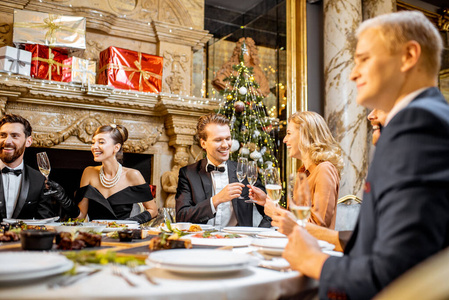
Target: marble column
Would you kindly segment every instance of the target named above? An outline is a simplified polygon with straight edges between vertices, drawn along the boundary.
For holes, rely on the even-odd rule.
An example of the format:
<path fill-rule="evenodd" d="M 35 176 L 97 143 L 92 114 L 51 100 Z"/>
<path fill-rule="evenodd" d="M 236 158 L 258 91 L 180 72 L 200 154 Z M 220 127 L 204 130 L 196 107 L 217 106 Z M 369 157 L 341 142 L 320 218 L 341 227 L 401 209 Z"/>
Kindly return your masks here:
<path fill-rule="evenodd" d="M 396 11 L 396 0 L 363 0 L 362 2 L 363 20 L 369 19 L 379 15 Z"/>
<path fill-rule="evenodd" d="M 349 78 L 353 65 L 353 54 L 356 43 L 354 33 L 362 19 L 362 6 L 360 0 L 325 0 L 323 4 L 324 12 L 324 55 L 325 77 L 325 117 L 334 136 L 341 146 L 345 166 L 343 170 L 340 185 L 340 197 L 349 194 L 353 194 L 360 197 L 363 193 L 363 186 L 367 171 L 369 148 L 367 114 L 366 109 L 356 103 L 356 86 Z"/>

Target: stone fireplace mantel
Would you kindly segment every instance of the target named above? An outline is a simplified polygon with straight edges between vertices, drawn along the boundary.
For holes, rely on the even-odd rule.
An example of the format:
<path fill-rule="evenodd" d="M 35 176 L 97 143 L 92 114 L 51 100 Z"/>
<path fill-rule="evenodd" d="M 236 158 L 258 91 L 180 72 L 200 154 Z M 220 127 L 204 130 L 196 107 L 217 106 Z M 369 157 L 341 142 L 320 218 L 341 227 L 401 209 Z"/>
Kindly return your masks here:
<path fill-rule="evenodd" d="M 78 150 L 90 151 L 90 145 L 93 133 L 98 126 L 112 123 L 123 124 L 129 131 L 129 138 L 124 147 L 124 152 L 148 154 L 152 154 L 151 177 L 151 184 L 161 186 L 160 178 L 163 172 L 170 170 L 172 157 L 177 151 L 188 152 L 188 148 L 194 144 L 194 138 L 198 117 L 207 113 L 218 107 L 218 102 L 215 100 L 167 94 L 152 94 L 114 89 L 108 86 L 98 85 L 84 86 L 80 84 L 72 84 L 34 79 L 1 73 L 0 78 L 0 114 L 11 113 L 20 114 L 29 120 L 33 128 L 33 147 Z M 157 189 L 160 202 L 162 188 Z"/>

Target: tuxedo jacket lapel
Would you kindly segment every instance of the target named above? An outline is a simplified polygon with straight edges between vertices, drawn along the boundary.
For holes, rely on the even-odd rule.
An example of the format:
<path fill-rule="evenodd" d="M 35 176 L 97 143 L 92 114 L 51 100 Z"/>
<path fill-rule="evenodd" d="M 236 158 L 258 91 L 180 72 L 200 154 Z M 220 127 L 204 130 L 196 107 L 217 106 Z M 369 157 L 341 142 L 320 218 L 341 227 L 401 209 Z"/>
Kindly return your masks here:
<path fill-rule="evenodd" d="M 1 173 L 0 176 L 0 213 L 1 219 L 6 218 L 6 201 L 4 196 L 4 192 L 2 178 Z"/>
<path fill-rule="evenodd" d="M 203 186 L 203 190 L 205 194 L 205 199 L 209 199 L 212 195 L 212 191 L 213 189 L 211 175 L 210 173 L 206 171 L 207 159 L 203 159 L 199 165 L 199 169 L 198 172 Z"/>
<path fill-rule="evenodd" d="M 21 211 L 25 203 L 27 198 L 30 185 L 30 181 L 28 173 L 26 169 L 26 166 L 24 166 L 23 171 L 21 186 L 19 193 L 19 196 L 12 216 L 13 218 L 17 218 Z"/>

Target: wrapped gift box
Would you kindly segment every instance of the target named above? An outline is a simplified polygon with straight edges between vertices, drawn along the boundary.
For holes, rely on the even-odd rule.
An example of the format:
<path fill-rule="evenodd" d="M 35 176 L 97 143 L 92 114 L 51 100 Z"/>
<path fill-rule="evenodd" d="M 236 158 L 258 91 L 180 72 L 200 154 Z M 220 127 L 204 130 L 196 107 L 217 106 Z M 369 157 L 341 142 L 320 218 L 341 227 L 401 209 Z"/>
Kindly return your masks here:
<path fill-rule="evenodd" d="M 32 52 L 31 65 L 31 76 L 42 79 L 57 81 L 62 81 L 63 67 L 69 67 L 69 65 L 64 65 L 63 61 L 68 58 L 68 56 L 63 49 L 57 48 L 52 48 L 42 45 L 30 45 L 25 45 L 25 50 Z"/>
<path fill-rule="evenodd" d="M 85 84 L 95 84 L 96 74 L 96 62 L 76 57 L 71 57 L 63 61 L 64 66 L 63 69 L 62 82 L 79 82 Z"/>
<path fill-rule="evenodd" d="M 98 83 L 115 87 L 121 89 L 128 89 L 146 92 L 158 93 L 161 91 L 162 81 L 163 61 L 162 57 L 124 49 L 116 47 L 110 47 L 100 53 L 99 74 Z"/>
<path fill-rule="evenodd" d="M 17 74 L 25 75 L 30 77 L 31 59 L 31 52 L 12 47 L 6 46 L 1 48 L 0 49 L 0 70 Z"/>
<path fill-rule="evenodd" d="M 53 14 L 42 13 L 33 11 L 19 10 L 14 10 L 13 37 L 13 42 L 16 44 L 26 43 L 27 44 L 40 44 L 54 47 L 65 48 L 85 49 L 85 36 L 86 20 L 84 17 L 64 16 Z"/>

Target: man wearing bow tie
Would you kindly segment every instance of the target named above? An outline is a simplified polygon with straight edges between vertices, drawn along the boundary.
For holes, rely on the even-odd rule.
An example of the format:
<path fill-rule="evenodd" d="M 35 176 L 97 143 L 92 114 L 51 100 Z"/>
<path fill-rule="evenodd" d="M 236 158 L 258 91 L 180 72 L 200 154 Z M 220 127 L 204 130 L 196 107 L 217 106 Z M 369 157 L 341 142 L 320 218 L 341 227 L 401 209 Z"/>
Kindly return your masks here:
<path fill-rule="evenodd" d="M 238 199 L 238 196 L 248 199 L 247 179 L 239 183 L 236 176 L 236 162 L 228 161 L 231 145 L 231 138 L 229 121 L 225 116 L 217 114 L 210 114 L 200 118 L 197 125 L 197 132 L 201 147 L 206 151 L 207 157 L 195 163 L 180 169 L 176 198 L 176 221 L 181 222 L 188 222 L 213 225 L 217 227 L 236 226 L 253 226 L 253 204 Z M 270 219 L 263 213 L 263 207 L 256 205 L 257 211 L 263 217 L 258 227 L 270 227 Z M 264 189 L 259 179 L 255 185 Z"/>
<path fill-rule="evenodd" d="M 54 216 L 49 196 L 43 195 L 45 187 L 45 177 L 37 171 L 23 163 L 23 159 L 25 148 L 29 147 L 32 143 L 32 139 L 31 135 L 32 129 L 29 122 L 24 118 L 20 116 L 11 114 L 6 114 L 0 121 L 0 165 L 1 171 L 0 182 L 0 219 L 6 218 L 25 219 L 40 219 L 52 217 Z"/>

